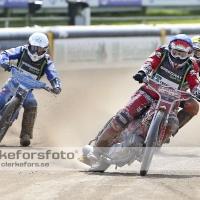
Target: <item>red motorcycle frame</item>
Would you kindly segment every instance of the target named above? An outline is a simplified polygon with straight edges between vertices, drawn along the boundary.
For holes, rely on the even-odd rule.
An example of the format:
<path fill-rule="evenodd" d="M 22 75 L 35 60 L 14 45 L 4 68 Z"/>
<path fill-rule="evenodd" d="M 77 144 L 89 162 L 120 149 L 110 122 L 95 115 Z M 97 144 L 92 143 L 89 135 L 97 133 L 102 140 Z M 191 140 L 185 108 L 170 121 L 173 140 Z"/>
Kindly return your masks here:
<path fill-rule="evenodd" d="M 143 82 L 147 84 L 148 88 L 158 94 L 159 98 L 158 100 L 154 100 L 152 104 L 148 109 L 144 115 L 137 120 L 133 120 L 129 125 L 113 142 L 107 153 L 102 154 L 99 158 L 97 162 L 93 163 L 88 159 L 88 155 L 89 155 L 93 148 L 91 145 L 91 143 L 97 140 L 102 133 L 104 129 L 92 140 L 83 149 L 83 156 L 78 160 L 84 163 L 91 166 L 91 171 L 99 171 L 104 172 L 112 163 L 120 167 L 126 164 L 130 165 L 132 163 L 136 160 L 142 162 L 140 172 L 142 176 L 146 175 L 148 171 L 156 148 L 161 147 L 162 143 L 165 133 L 168 122 L 169 116 L 172 113 L 177 113 L 179 104 L 182 101 L 187 101 L 191 96 L 199 101 L 197 97 L 188 92 L 179 90 L 172 87 L 161 84 L 152 79 L 144 78 Z M 135 135 L 139 135 L 145 138 L 143 146 L 138 148 L 135 144 Z"/>
<path fill-rule="evenodd" d="M 159 95 L 159 99 L 155 101 L 154 100 L 153 106 L 156 102 L 156 105 L 154 109 L 152 105 L 147 113 L 149 112 L 153 114 L 153 118 L 152 120 L 146 136 L 145 143 L 146 147 L 150 147 L 150 150 L 149 148 L 145 148 L 143 157 L 142 162 L 140 173 L 143 176 L 147 174 L 153 155 L 155 148 L 156 147 L 160 147 L 162 144 L 168 122 L 169 117 L 170 113 L 172 113 L 178 111 L 178 106 L 181 101 L 187 101 L 191 97 L 198 99 L 198 98 L 188 92 L 179 90 L 169 86 L 162 85 L 151 79 L 145 79 L 144 81 L 148 86 L 148 87 Z M 147 116 L 143 119 L 147 119 Z"/>

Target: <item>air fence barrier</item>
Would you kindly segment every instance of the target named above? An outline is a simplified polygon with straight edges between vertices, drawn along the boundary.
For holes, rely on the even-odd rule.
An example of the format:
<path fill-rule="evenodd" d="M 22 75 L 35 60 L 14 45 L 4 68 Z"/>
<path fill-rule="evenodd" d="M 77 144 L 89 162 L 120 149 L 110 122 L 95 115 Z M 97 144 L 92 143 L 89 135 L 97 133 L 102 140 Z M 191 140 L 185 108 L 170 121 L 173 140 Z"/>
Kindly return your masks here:
<path fill-rule="evenodd" d="M 189 25 L 186 24 L 182 25 L 146 25 L 112 26 L 64 26 L 28 28 L 4 28 L 0 29 L 0 47 L 1 51 L 10 48 L 26 44 L 30 35 L 37 31 L 45 33 L 49 38 L 50 43 L 49 52 L 58 70 L 67 69 L 106 68 L 139 67 L 156 48 L 163 44 L 168 43 L 173 36 L 180 33 L 184 33 L 191 37 L 195 35 L 200 35 L 200 25 Z"/>

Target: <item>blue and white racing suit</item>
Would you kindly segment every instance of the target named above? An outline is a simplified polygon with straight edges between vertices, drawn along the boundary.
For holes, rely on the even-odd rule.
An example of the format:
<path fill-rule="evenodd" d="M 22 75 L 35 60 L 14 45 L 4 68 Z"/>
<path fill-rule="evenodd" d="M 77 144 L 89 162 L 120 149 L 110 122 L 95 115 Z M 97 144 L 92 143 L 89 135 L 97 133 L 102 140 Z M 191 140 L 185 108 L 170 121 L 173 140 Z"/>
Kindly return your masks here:
<path fill-rule="evenodd" d="M 61 89 L 61 83 L 58 72 L 57 71 L 54 66 L 53 62 L 50 59 L 50 57 L 47 53 L 43 58 L 36 62 L 32 62 L 27 52 L 28 46 L 29 45 L 23 45 L 25 46 L 21 46 L 3 51 L 0 56 L 0 64 L 7 63 L 11 60 L 17 60 L 17 67 L 24 73 L 30 75 L 37 80 L 39 80 L 45 73 L 47 77 L 47 78 L 50 82 L 52 86 L 53 87 L 57 86 Z M 12 78 L 12 75 L 3 86 L 2 90 L 0 93 L 0 110 L 4 107 L 5 103 L 12 97 L 18 85 Z M 24 102 L 23 107 L 26 109 L 34 107 L 37 107 L 37 102 L 32 92 L 30 92 Z"/>

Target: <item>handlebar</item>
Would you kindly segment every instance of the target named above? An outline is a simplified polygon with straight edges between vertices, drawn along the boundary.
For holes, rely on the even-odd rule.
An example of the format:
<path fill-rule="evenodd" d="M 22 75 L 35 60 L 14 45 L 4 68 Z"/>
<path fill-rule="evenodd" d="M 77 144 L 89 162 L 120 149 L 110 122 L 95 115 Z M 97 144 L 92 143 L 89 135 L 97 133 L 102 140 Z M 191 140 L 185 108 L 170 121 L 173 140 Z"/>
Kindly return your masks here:
<path fill-rule="evenodd" d="M 14 69 L 19 70 L 19 68 L 13 65 L 10 66 L 9 65 L 7 70 L 5 68 L 5 71 L 8 71 L 10 72 L 12 68 L 16 68 Z"/>
<path fill-rule="evenodd" d="M 14 68 L 18 70 L 19 68 L 13 65 L 9 66 L 10 69 Z"/>
<path fill-rule="evenodd" d="M 49 92 L 55 96 L 56 98 L 56 94 L 52 92 L 52 89 L 50 87 L 46 86 L 47 87 L 43 87 L 43 89 Z M 18 72 L 19 68 L 13 65 L 11 65 L 10 67 L 9 65 L 10 72 L 12 68 L 15 68 Z"/>
<path fill-rule="evenodd" d="M 199 98 L 191 93 L 192 92 L 186 92 L 185 90 L 185 94 L 186 93 L 190 96 L 195 99 L 199 102 L 200 102 L 200 98 Z M 149 83 L 149 79 L 152 79 L 148 76 L 147 76 L 143 78 L 143 83 L 148 84 Z M 159 84 L 159 83 L 158 82 L 158 84 Z M 160 85 L 161 85 L 161 84 L 160 83 Z"/>
<path fill-rule="evenodd" d="M 54 93 L 53 93 L 51 88 L 47 86 L 48 87 L 44 87 L 43 89 L 49 92 L 56 97 L 58 96 Z"/>

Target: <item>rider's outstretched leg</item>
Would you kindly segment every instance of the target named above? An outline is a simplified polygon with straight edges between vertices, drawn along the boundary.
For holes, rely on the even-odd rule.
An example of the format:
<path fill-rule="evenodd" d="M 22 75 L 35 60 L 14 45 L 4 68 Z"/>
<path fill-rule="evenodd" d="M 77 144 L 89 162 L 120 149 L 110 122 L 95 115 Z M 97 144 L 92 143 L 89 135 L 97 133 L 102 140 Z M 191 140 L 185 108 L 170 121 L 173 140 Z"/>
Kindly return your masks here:
<path fill-rule="evenodd" d="M 124 130 L 127 125 L 128 125 L 129 121 L 128 117 L 124 115 L 124 117 L 122 113 L 119 113 L 108 122 L 107 124 L 103 129 L 101 134 L 97 140 L 94 147 L 92 152 L 89 154 L 88 158 L 91 160 L 96 161 L 100 155 L 107 151 L 108 148 L 112 143 L 115 137 Z"/>
<path fill-rule="evenodd" d="M 110 147 L 113 142 L 114 138 L 122 132 L 136 116 L 140 116 L 141 114 L 151 102 L 153 100 L 144 92 L 139 90 L 132 96 L 130 101 L 125 105 L 125 107 L 118 112 L 115 117 L 114 117 L 106 124 L 96 142 L 92 152 L 90 154 L 88 158 L 90 159 L 90 155 L 93 161 L 96 156 L 100 154 L 100 156 L 103 152 L 107 152 L 108 148 L 104 148 L 106 147 Z"/>
<path fill-rule="evenodd" d="M 102 133 L 98 139 L 96 143 L 96 147 L 109 147 L 112 142 L 117 135 L 122 132 L 129 123 L 129 120 L 127 116 L 125 114 L 123 117 L 123 113 L 120 113 L 116 115 L 105 128 L 102 132 Z"/>

